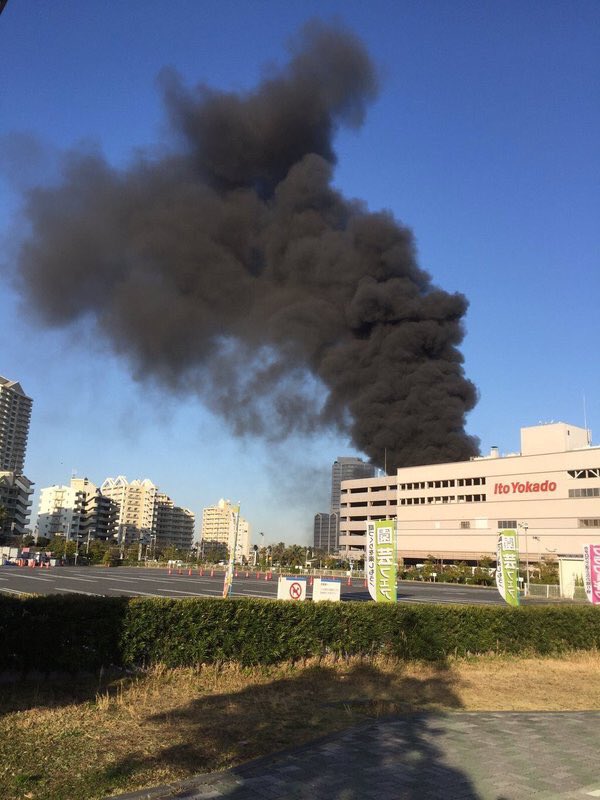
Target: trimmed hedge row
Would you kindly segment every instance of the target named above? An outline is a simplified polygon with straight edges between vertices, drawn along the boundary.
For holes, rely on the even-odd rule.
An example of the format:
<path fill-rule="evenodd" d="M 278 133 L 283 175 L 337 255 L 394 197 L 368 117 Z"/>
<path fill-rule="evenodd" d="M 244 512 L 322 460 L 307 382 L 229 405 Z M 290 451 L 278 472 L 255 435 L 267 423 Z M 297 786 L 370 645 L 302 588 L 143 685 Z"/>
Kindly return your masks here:
<path fill-rule="evenodd" d="M 600 610 L 591 606 L 548 606 L 513 609 L 506 606 L 396 605 L 351 602 L 337 603 L 294 603 L 244 598 L 229 599 L 197 598 L 182 600 L 147 598 L 110 598 L 55 595 L 22 599 L 0 596 L 0 670 L 80 671 L 112 666 L 132 668 L 162 663 L 170 667 L 188 666 L 219 661 L 235 661 L 244 664 L 265 664 L 327 654 L 348 655 L 388 654 L 403 659 L 439 660 L 448 656 L 496 652 L 519 654 L 552 654 L 577 649 L 600 648 Z"/>

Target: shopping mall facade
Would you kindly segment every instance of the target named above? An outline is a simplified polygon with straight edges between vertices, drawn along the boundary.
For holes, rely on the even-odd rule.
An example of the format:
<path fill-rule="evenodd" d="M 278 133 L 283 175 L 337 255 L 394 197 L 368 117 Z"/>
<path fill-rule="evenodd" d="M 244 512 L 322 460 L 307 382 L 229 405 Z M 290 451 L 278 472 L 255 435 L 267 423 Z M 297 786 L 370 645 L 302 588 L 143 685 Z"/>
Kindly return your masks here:
<path fill-rule="evenodd" d="M 392 517 L 397 519 L 399 556 L 409 562 L 422 561 L 430 554 L 441 560 L 474 562 L 485 555 L 495 557 L 498 530 L 508 528 L 519 529 L 521 555 L 535 561 L 544 558 L 582 554 L 583 544 L 600 541 L 600 447 L 590 446 L 589 430 L 560 422 L 521 428 L 521 453 L 502 455 L 493 447 L 489 455 L 461 462 L 402 468 L 394 476 L 346 481 L 342 483 L 340 518 L 340 555 L 351 560 L 363 559 L 367 521 Z"/>

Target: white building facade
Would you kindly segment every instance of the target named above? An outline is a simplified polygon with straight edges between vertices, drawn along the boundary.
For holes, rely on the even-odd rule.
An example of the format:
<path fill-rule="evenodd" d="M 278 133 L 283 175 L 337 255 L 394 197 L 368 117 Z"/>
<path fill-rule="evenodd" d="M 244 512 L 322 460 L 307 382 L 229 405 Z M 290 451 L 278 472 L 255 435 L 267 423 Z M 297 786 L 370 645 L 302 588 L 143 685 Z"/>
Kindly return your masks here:
<path fill-rule="evenodd" d="M 149 479 L 129 481 L 122 475 L 115 478 L 106 478 L 101 487 L 101 493 L 115 502 L 118 507 L 117 530 L 117 537 L 120 544 L 130 544 L 136 542 L 151 544 L 155 533 L 156 499 L 158 489 Z"/>
<path fill-rule="evenodd" d="M 239 514 L 238 507 L 231 504 L 230 500 L 220 499 L 216 506 L 207 507 L 203 509 L 202 527 L 202 550 L 206 554 L 212 549 L 216 551 L 221 548 L 224 558 L 230 556 L 236 540 L 236 527 L 237 529 L 237 541 L 235 553 L 235 563 L 241 563 L 244 559 L 249 561 L 251 532 L 250 523 Z"/>
<path fill-rule="evenodd" d="M 372 519 L 397 518 L 399 557 L 409 560 L 423 560 L 430 554 L 441 560 L 475 561 L 484 556 L 495 556 L 498 531 L 505 528 L 519 529 L 521 556 L 533 559 L 581 554 L 584 543 L 600 541 L 600 448 L 591 446 L 587 429 L 563 423 L 553 423 L 521 429 L 521 453 L 501 456 L 495 447 L 488 456 L 475 458 L 470 461 L 402 468 L 394 478 L 344 482 L 342 486 L 340 533 L 340 552 L 344 557 L 358 559 L 364 556 L 366 522 Z"/>

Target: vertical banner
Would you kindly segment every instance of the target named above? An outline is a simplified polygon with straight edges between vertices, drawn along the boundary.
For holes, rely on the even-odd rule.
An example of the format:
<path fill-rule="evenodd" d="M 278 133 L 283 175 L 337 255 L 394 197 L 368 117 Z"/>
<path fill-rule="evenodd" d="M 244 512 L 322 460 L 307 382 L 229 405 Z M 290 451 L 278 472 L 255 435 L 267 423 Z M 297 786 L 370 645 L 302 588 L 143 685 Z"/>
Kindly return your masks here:
<path fill-rule="evenodd" d="M 584 546 L 583 550 L 584 554 L 584 581 L 587 598 L 593 604 L 600 605 L 600 545 L 589 544 Z"/>
<path fill-rule="evenodd" d="M 507 603 L 512 606 L 519 606 L 518 578 L 519 563 L 518 540 L 515 530 L 504 530 L 499 533 L 497 552 L 496 584 L 500 594 Z"/>
<path fill-rule="evenodd" d="M 396 526 L 395 520 L 381 520 L 367 523 L 367 532 L 366 571 L 368 588 L 372 599 L 378 602 L 397 602 L 396 574 L 397 568 Z"/>

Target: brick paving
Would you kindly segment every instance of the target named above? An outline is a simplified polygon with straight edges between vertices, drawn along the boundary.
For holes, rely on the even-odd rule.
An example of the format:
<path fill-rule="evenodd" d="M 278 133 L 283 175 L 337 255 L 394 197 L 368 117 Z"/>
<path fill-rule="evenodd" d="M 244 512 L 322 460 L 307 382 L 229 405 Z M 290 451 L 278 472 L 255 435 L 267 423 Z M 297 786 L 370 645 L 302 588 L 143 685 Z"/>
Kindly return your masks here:
<path fill-rule="evenodd" d="M 225 772 L 201 776 L 175 784 L 120 796 L 120 800 L 203 800 L 216 797 L 225 800 L 531 800 L 584 800 L 600 796 L 600 712 L 535 712 L 452 713 L 445 714 L 423 713 L 390 718 L 356 727 L 299 748 L 256 760 Z"/>

